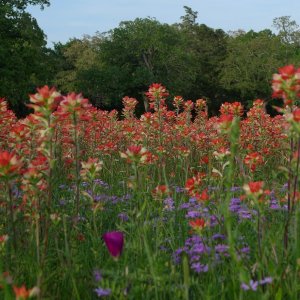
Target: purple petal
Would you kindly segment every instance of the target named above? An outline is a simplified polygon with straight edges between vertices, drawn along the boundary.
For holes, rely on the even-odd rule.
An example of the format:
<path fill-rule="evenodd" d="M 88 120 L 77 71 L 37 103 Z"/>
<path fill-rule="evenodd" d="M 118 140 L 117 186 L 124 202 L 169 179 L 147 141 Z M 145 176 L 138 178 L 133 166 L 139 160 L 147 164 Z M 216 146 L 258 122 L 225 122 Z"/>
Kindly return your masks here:
<path fill-rule="evenodd" d="M 108 232 L 104 234 L 103 234 L 102 238 L 103 238 L 110 254 L 114 257 L 116 257 L 120 256 L 121 253 L 123 248 L 124 240 L 124 236 L 122 232 L 118 232 L 117 231 L 113 232 Z"/>
<path fill-rule="evenodd" d="M 246 291 L 250 289 L 250 288 L 247 284 L 243 283 L 242 282 L 241 287 L 242 289 Z"/>
<path fill-rule="evenodd" d="M 273 281 L 272 277 L 267 277 L 259 281 L 260 285 L 263 285 L 272 283 Z"/>

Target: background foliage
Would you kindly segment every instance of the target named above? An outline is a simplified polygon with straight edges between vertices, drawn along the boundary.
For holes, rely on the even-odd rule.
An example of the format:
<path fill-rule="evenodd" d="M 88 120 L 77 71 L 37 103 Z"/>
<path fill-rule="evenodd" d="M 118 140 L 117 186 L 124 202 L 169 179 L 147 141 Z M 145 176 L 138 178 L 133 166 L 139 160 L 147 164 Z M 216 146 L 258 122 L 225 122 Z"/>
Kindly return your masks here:
<path fill-rule="evenodd" d="M 0 0 L 0 96 L 6 98 L 19 117 L 28 113 L 23 105 L 29 94 L 34 92 L 36 86 L 47 84 L 54 85 L 63 92 L 73 91 L 83 93 L 95 106 L 106 109 L 121 109 L 122 98 L 127 95 L 138 98 L 139 103 L 138 112 L 143 113 L 145 101 L 143 93 L 152 82 L 161 82 L 173 92 L 169 99 L 176 95 L 181 95 L 186 99 L 205 98 L 208 102 L 210 113 L 216 114 L 221 103 L 238 100 L 249 107 L 254 99 L 262 98 L 270 102 L 270 78 L 279 65 L 299 63 L 300 30 L 296 22 L 285 16 L 274 19 L 273 27 L 277 30 L 277 35 L 268 29 L 258 32 L 252 31 L 246 32 L 239 30 L 226 33 L 220 29 L 214 29 L 197 22 L 197 13 L 188 7 L 184 7 L 185 13 L 179 24 L 163 24 L 152 18 L 138 19 L 121 22 L 117 28 L 105 33 L 97 33 L 93 36 L 85 36 L 80 39 L 70 39 L 66 44 L 56 43 L 52 49 L 46 47 L 46 37 L 34 18 L 26 10 L 27 5 L 40 5 L 42 9 L 49 4 L 49 0 L 18 0 L 12 1 Z"/>

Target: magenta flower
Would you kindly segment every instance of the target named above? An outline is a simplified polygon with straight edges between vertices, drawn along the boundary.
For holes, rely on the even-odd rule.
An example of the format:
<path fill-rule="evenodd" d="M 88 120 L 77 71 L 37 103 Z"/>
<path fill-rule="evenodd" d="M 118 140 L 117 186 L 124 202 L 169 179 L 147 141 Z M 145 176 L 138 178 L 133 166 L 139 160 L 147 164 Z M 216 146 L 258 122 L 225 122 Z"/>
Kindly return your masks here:
<path fill-rule="evenodd" d="M 104 240 L 108 250 L 111 255 L 116 258 L 120 256 L 123 248 L 124 240 L 124 236 L 122 232 L 119 232 L 115 231 L 113 232 L 108 232 L 104 234 L 103 235 L 102 237 Z"/>

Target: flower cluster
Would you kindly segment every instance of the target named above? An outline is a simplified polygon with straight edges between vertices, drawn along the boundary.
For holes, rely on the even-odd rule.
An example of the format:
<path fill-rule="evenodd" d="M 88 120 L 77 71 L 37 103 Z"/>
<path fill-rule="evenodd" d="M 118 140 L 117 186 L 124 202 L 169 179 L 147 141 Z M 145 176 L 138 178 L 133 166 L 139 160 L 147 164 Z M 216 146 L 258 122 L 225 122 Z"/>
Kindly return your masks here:
<path fill-rule="evenodd" d="M 283 98 L 285 106 L 292 106 L 296 98 L 300 96 L 300 68 L 296 69 L 293 65 L 289 65 L 279 68 L 279 74 L 274 74 L 272 82 L 273 96 L 275 98 Z"/>

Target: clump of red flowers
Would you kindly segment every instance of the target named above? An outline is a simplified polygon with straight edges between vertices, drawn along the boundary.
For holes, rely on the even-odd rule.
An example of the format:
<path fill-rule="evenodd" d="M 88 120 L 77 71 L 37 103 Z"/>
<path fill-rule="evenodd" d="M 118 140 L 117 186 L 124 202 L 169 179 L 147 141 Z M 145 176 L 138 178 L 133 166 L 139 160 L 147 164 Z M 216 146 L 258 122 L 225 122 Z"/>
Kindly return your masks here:
<path fill-rule="evenodd" d="M 2 151 L 4 152 L 0 152 L 0 179 L 1 177 L 9 179 L 19 174 L 20 171 L 22 166 L 22 161 L 13 153 L 11 153 L 7 151 Z"/>
<path fill-rule="evenodd" d="M 204 219 L 202 218 L 197 218 L 197 219 L 189 221 L 189 224 L 192 228 L 194 230 L 197 232 L 201 232 L 206 226 L 206 223 Z"/>
<path fill-rule="evenodd" d="M 274 74 L 272 82 L 273 96 L 275 98 L 283 98 L 285 106 L 292 106 L 294 102 L 295 98 L 300 97 L 300 68 L 296 69 L 293 65 L 288 65 L 278 69 L 280 74 Z"/>

